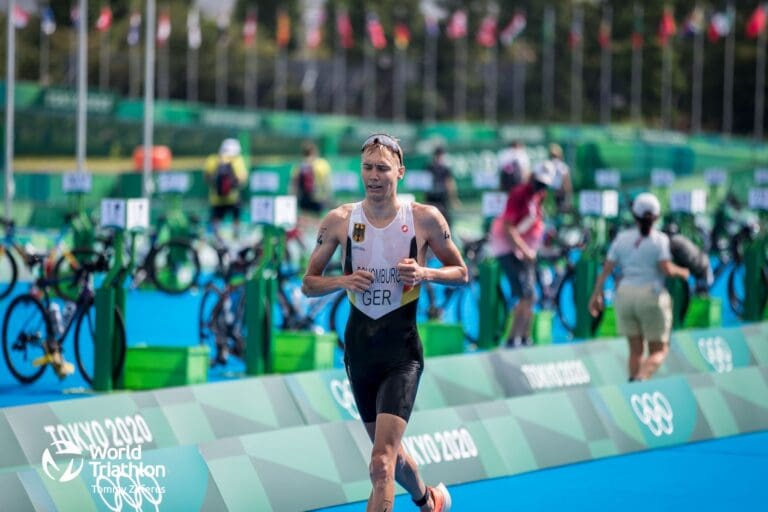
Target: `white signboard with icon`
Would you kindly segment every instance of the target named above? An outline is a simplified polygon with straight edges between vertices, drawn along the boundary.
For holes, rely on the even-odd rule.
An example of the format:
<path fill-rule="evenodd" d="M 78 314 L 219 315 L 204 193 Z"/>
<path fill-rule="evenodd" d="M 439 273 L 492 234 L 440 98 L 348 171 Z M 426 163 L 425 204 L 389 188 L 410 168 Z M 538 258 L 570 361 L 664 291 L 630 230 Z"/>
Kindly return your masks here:
<path fill-rule="evenodd" d="M 126 200 L 126 229 L 147 229 L 149 226 L 149 216 L 150 212 L 149 203 L 149 199 L 145 198 L 135 198 Z"/>
<path fill-rule="evenodd" d="M 164 173 L 157 176 L 158 190 L 161 193 L 186 193 L 190 187 L 190 176 L 186 173 Z"/>
<path fill-rule="evenodd" d="M 85 172 L 68 172 L 63 175 L 62 180 L 62 188 L 65 193 L 89 193 L 92 189 L 92 174 Z"/>
<path fill-rule="evenodd" d="M 261 171 L 257 170 L 250 175 L 250 192 L 269 192 L 273 193 L 278 191 L 280 182 L 280 177 L 278 173 L 269 171 Z"/>
<path fill-rule="evenodd" d="M 101 227 L 125 228 L 126 222 L 126 201 L 123 199 L 102 199 L 100 207 L 100 223 Z"/>
<path fill-rule="evenodd" d="M 295 196 L 289 195 L 285 196 L 253 196 L 251 199 L 251 222 L 261 224 L 267 224 L 285 228 L 290 228 L 296 225 L 297 219 L 297 201 Z"/>
<path fill-rule="evenodd" d="M 611 218 L 618 216 L 618 192 L 614 190 L 604 190 L 600 191 L 592 190 L 584 190 L 579 193 L 579 214 Z"/>
<path fill-rule="evenodd" d="M 754 170 L 754 183 L 759 186 L 768 185 L 768 168 L 759 168 Z"/>
<path fill-rule="evenodd" d="M 696 190 L 682 191 L 675 191 L 670 194 L 670 210 L 673 212 L 679 212 L 696 214 L 697 213 L 704 213 L 706 210 L 706 203 L 707 195 L 706 190 L 700 189 L 694 189 Z"/>
<path fill-rule="evenodd" d="M 508 194 L 503 192 L 484 192 L 482 195 L 482 213 L 484 218 L 496 217 L 503 213 L 506 205 Z"/>
<path fill-rule="evenodd" d="M 334 192 L 357 192 L 360 179 L 358 173 L 347 171 L 334 171 L 331 175 L 332 188 Z"/>
<path fill-rule="evenodd" d="M 748 205 L 750 209 L 768 211 L 768 188 L 764 187 L 757 187 L 753 188 L 750 188 L 748 192 Z"/>
<path fill-rule="evenodd" d="M 725 169 L 719 168 L 712 168 L 705 170 L 705 180 L 708 186 L 721 186 L 725 184 L 727 179 L 727 173 Z"/>
<path fill-rule="evenodd" d="M 599 169 L 595 171 L 595 183 L 598 188 L 605 189 L 618 189 L 621 185 L 621 176 L 619 171 L 615 169 Z"/>
<path fill-rule="evenodd" d="M 412 170 L 406 172 L 404 176 L 404 184 L 407 189 L 414 191 L 419 191 L 424 192 L 432 190 L 433 186 L 433 176 L 430 172 L 422 170 Z"/>
<path fill-rule="evenodd" d="M 667 169 L 657 169 L 652 169 L 651 176 L 651 183 L 653 187 L 657 187 L 662 188 L 670 187 L 675 182 L 676 176 L 673 170 Z"/>

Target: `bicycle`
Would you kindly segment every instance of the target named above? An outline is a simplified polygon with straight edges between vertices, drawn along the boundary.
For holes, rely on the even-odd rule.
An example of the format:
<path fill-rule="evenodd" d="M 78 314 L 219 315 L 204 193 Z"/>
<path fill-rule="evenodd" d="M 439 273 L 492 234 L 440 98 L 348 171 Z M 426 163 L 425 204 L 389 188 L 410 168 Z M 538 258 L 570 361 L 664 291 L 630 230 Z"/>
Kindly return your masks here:
<path fill-rule="evenodd" d="M 29 384 L 39 379 L 51 361 L 51 354 L 63 353 L 65 340 L 74 325 L 74 349 L 77 366 L 85 381 L 90 385 L 93 381 L 94 369 L 92 365 L 96 315 L 94 299 L 95 295 L 90 283 L 90 278 L 94 273 L 106 271 L 109 265 L 103 255 L 95 261 L 81 263 L 68 278 L 76 282 L 74 288 L 80 290 L 76 301 L 67 303 L 63 313 L 47 289 L 60 285 L 57 279 L 47 278 L 42 271 L 36 280 L 32 292 L 18 295 L 10 304 L 3 318 L 2 343 L 4 357 L 11 373 L 21 384 Z M 119 309 L 115 307 L 113 312 L 114 318 L 114 346 L 117 352 L 111 376 L 117 380 L 122 370 L 126 349 L 126 337 L 124 320 Z M 35 266 L 42 265 L 44 259 L 38 255 L 32 259 Z M 110 286 L 120 281 L 119 276 L 114 283 L 105 283 Z"/>

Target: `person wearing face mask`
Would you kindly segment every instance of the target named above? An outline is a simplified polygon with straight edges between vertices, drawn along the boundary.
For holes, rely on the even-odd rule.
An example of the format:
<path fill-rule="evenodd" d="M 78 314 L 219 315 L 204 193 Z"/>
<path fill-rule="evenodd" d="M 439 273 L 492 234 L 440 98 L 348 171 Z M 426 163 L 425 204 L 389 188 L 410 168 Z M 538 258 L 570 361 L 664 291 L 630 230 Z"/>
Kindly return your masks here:
<path fill-rule="evenodd" d="M 545 161 L 536 165 L 529 181 L 515 186 L 510 190 L 503 213 L 492 222 L 490 233 L 490 248 L 492 255 L 496 257 L 510 284 L 513 295 L 519 299 L 513 310 L 513 323 L 509 338 L 506 342 L 507 347 L 516 347 L 531 344 L 532 310 L 535 300 L 535 274 L 537 251 L 541 244 L 545 228 L 543 219 L 542 204 L 556 172 L 551 161 Z"/>
<path fill-rule="evenodd" d="M 672 263 L 669 238 L 663 233 L 653 228 L 660 215 L 660 205 L 658 199 L 651 193 L 641 193 L 635 199 L 631 207 L 636 223 L 636 227 L 621 231 L 611 243 L 602 272 L 597 278 L 589 305 L 590 314 L 597 317 L 604 307 L 603 289 L 606 280 L 613 272 L 616 267 L 620 268 L 622 277 L 616 292 L 615 307 L 618 331 L 629 339 L 629 381 L 646 380 L 652 376 L 664 361 L 669 351 L 669 342 L 672 324 L 672 300 L 665 287 L 665 277 L 688 279 L 689 270 Z M 648 356 L 644 357 L 646 341 L 648 346 Z"/>

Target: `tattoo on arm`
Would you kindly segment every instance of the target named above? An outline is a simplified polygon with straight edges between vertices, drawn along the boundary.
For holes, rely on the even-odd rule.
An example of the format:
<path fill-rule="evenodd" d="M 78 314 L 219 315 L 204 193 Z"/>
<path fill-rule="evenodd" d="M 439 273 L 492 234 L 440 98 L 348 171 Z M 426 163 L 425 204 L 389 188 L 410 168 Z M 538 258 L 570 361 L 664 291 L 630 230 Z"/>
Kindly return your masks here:
<path fill-rule="evenodd" d="M 327 232 L 327 228 L 320 228 L 317 240 L 317 245 L 322 245 L 326 238 Z"/>
<path fill-rule="evenodd" d="M 447 228 L 443 233 L 443 238 L 446 240 L 450 239 L 451 237 L 450 231 Z"/>

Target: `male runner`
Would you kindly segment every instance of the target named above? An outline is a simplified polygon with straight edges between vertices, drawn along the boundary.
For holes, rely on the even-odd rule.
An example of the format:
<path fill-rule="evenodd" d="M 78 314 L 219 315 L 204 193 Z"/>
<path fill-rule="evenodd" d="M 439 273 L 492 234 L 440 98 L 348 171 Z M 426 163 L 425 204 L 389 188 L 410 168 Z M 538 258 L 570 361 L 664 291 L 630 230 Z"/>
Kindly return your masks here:
<path fill-rule="evenodd" d="M 462 285 L 468 282 L 467 268 L 451 238 L 448 223 L 434 206 L 400 201 L 397 196 L 397 183 L 404 177 L 403 152 L 395 138 L 382 134 L 373 134 L 362 145 L 362 175 L 366 196 L 362 202 L 343 205 L 329 212 L 320 225 L 317 242 L 301 287 L 307 296 L 319 296 L 346 288 L 352 306 L 345 333 L 345 366 L 360 415 L 373 444 L 369 470 L 373 488 L 367 507 L 368 512 L 392 511 L 395 480 L 409 492 L 414 503 L 424 512 L 449 512 L 452 500 L 445 486 L 427 487 L 421 479 L 415 461 L 402 450 L 401 441 L 413 407 L 423 366 L 423 352 L 416 326 L 416 309 L 420 283 L 426 280 L 452 285 Z M 345 276 L 324 276 L 323 271 L 339 244 L 343 251 Z M 428 247 L 443 264 L 441 268 L 423 267 Z"/>

